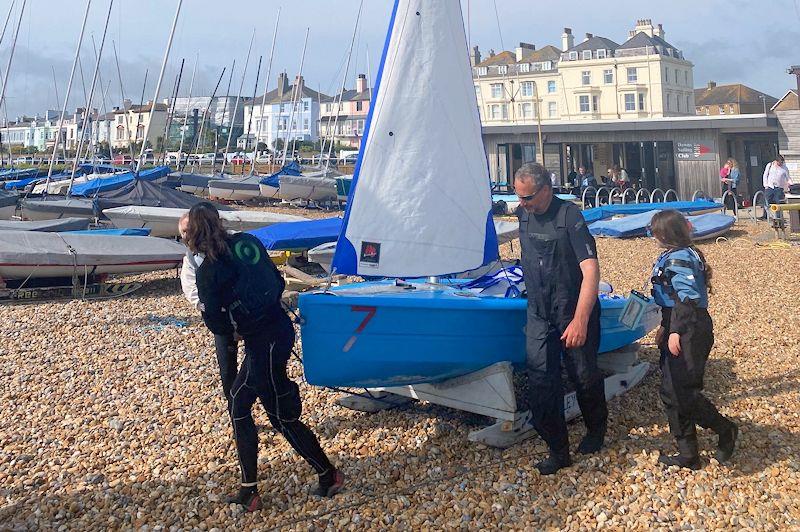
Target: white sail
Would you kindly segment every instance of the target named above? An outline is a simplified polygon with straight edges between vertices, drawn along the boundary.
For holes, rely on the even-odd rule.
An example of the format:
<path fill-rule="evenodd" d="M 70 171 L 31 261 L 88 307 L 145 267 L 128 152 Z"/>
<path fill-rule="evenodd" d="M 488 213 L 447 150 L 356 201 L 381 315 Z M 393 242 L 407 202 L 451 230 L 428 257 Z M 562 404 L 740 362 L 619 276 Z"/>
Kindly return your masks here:
<path fill-rule="evenodd" d="M 476 268 L 497 257 L 497 241 L 491 215 L 490 181 L 483 143 L 462 15 L 459 0 L 396 0 L 376 84 L 376 93 L 353 182 L 353 189 L 332 265 L 338 273 L 391 277 L 429 276 L 460 272 Z"/>

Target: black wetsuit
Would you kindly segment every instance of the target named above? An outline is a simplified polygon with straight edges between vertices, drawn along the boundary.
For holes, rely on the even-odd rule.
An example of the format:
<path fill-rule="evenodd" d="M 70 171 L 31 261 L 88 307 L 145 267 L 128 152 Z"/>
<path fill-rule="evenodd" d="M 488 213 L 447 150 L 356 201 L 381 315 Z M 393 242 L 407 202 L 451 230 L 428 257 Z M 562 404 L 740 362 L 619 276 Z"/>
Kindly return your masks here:
<path fill-rule="evenodd" d="M 548 210 L 541 215 L 530 214 L 523 209 L 517 211 L 520 223 L 520 238 L 522 249 L 522 265 L 528 297 L 526 337 L 526 346 L 531 408 L 534 426 L 553 452 L 560 455 L 568 452 L 568 434 L 565 420 L 561 368 L 562 357 L 568 376 L 576 385 L 577 398 L 588 433 L 602 438 L 606 431 L 607 411 L 603 378 L 597 366 L 597 356 L 600 339 L 600 301 L 595 304 L 588 322 L 586 340 L 583 346 L 565 350 L 561 337 L 574 316 L 583 279 L 580 264 L 584 260 L 597 258 L 596 245 L 577 206 L 554 197 Z"/>
<path fill-rule="evenodd" d="M 294 327 L 280 304 L 280 297 L 283 287 L 279 274 L 260 241 L 251 235 L 240 232 L 229 239 L 230 254 L 212 262 L 207 256 L 197 271 L 198 294 L 204 306 L 203 319 L 214 335 L 229 335 L 236 331 L 244 339 L 245 357 L 230 390 L 230 412 L 241 470 L 243 486 L 254 486 L 257 480 L 258 435 L 250 410 L 256 400 L 260 400 L 273 427 L 282 433 L 290 444 L 314 469 L 321 476 L 332 474 L 334 469 L 313 433 L 300 420 L 302 408 L 298 385 L 287 376 L 287 365 L 295 339 Z"/>

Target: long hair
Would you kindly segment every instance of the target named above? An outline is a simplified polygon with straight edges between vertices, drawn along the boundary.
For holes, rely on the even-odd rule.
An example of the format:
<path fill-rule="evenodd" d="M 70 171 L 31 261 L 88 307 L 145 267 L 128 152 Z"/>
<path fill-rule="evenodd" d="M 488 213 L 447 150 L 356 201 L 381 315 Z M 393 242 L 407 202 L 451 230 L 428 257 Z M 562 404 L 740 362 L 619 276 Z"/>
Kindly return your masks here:
<path fill-rule="evenodd" d="M 726 164 L 728 164 L 732 167 L 730 168 L 737 168 L 739 167 L 738 163 L 735 158 L 729 158 L 728 160 L 727 158 Z"/>
<path fill-rule="evenodd" d="M 685 248 L 690 248 L 696 252 L 700 258 L 704 267 L 706 283 L 709 293 L 713 292 L 712 291 L 711 281 L 713 273 L 711 267 L 708 263 L 703 253 L 693 245 L 691 230 L 689 223 L 682 213 L 676 210 L 666 210 L 658 212 L 654 215 L 650 223 L 650 232 L 658 241 L 670 250 Z"/>
<path fill-rule="evenodd" d="M 207 259 L 213 262 L 229 253 L 228 236 L 221 222 L 218 210 L 210 202 L 202 202 L 193 206 L 188 213 L 188 224 L 185 243 L 193 253 L 203 253 Z"/>

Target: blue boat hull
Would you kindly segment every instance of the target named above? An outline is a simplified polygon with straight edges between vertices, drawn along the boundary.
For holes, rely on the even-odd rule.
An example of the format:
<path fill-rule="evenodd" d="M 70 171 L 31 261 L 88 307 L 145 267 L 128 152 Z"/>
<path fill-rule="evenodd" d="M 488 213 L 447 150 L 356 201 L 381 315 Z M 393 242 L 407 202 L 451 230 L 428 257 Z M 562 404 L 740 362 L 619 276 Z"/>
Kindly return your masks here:
<path fill-rule="evenodd" d="M 415 289 L 369 294 L 369 290 L 392 290 L 393 281 L 376 281 L 331 289 L 329 293 L 306 293 L 299 296 L 299 308 L 304 320 L 301 331 L 305 377 L 312 385 L 350 387 L 382 387 L 439 382 L 479 370 L 497 362 L 509 361 L 518 366 L 524 365 L 526 359 L 524 330 L 527 300 L 459 295 L 459 291 L 451 288 L 433 289 L 422 283 L 414 283 Z M 658 325 L 659 315 L 656 307 L 652 308 L 636 330 L 626 329 L 618 320 L 627 299 L 601 297 L 601 352 L 613 351 L 638 340 Z"/>

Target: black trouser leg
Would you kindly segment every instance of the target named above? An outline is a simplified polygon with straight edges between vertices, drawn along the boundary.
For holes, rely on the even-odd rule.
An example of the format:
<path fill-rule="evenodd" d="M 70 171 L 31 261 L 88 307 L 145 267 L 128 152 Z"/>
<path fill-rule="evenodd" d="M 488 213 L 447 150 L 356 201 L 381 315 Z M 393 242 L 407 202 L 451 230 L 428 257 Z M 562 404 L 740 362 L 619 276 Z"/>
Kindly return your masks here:
<path fill-rule="evenodd" d="M 660 347 L 661 353 L 660 364 L 662 372 L 662 380 L 660 394 L 665 407 L 671 432 L 676 439 L 682 454 L 697 455 L 697 446 L 696 425 L 712 429 L 718 434 L 728 430 L 731 422 L 722 416 L 715 407 L 702 393 L 705 367 L 714 339 L 710 318 L 705 311 L 698 316 L 697 323 L 681 336 L 681 354 L 676 357 L 670 353 L 666 341 Z"/>
<path fill-rule="evenodd" d="M 234 338 L 233 334 L 227 335 L 218 335 L 214 335 L 215 348 L 223 390 L 226 400 L 230 402 L 232 388 L 238 372 L 237 363 L 238 345 Z"/>
<path fill-rule="evenodd" d="M 604 379 L 597 365 L 597 357 L 600 340 L 600 311 L 598 302 L 593 311 L 587 326 L 587 337 L 583 346 L 567 350 L 564 356 L 564 364 L 570 379 L 576 386 L 576 396 L 588 434 L 601 436 L 605 435 L 608 415 L 604 384 Z"/>
<path fill-rule="evenodd" d="M 258 439 L 256 427 L 252 415 L 252 406 L 257 398 L 255 383 L 259 380 L 263 380 L 263 376 L 258 375 L 250 353 L 247 353 L 232 388 L 230 403 L 230 413 L 241 472 L 241 482 L 243 486 L 255 486 L 257 481 L 257 467 Z"/>
<path fill-rule="evenodd" d="M 333 466 L 321 448 L 317 439 L 307 426 L 299 420 L 302 409 L 298 385 L 288 378 L 286 367 L 294 340 L 294 330 L 289 321 L 285 326 L 277 326 L 278 330 L 258 336 L 245 338 L 245 359 L 233 389 L 232 406 L 232 419 L 242 472 L 243 484 L 256 482 L 257 451 L 258 440 L 250 409 L 257 398 L 261 401 L 273 426 L 285 437 L 290 444 L 314 469 L 320 475 L 331 472 Z"/>
<path fill-rule="evenodd" d="M 568 452 L 568 436 L 564 413 L 564 402 L 561 378 L 561 357 L 562 347 L 559 332 L 544 320 L 529 315 L 526 330 L 527 365 L 529 384 L 529 405 L 531 409 L 533 425 L 552 452 L 559 454 Z"/>

